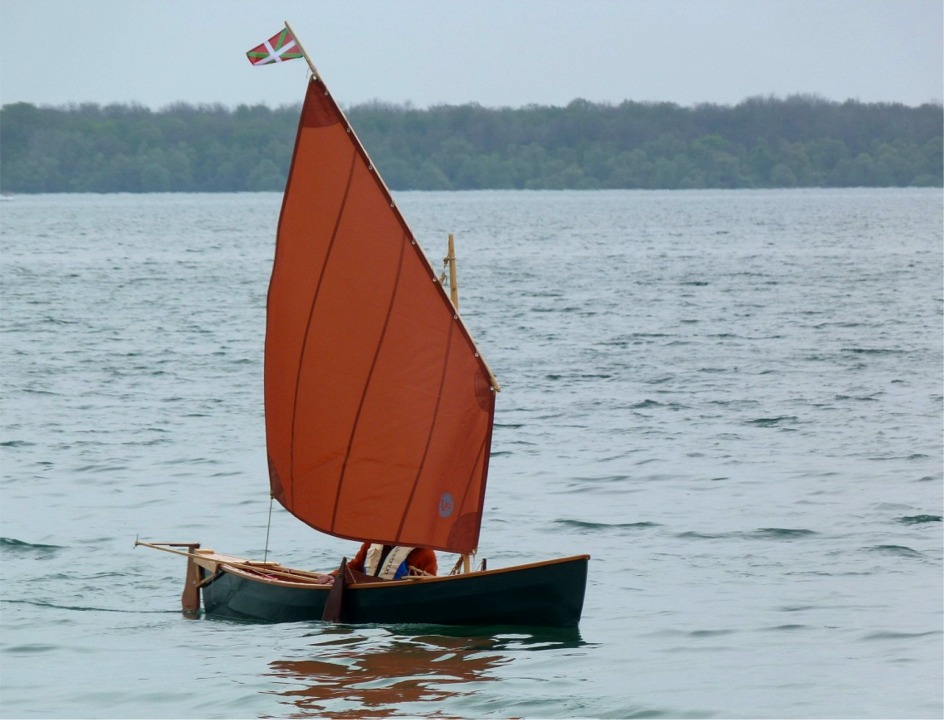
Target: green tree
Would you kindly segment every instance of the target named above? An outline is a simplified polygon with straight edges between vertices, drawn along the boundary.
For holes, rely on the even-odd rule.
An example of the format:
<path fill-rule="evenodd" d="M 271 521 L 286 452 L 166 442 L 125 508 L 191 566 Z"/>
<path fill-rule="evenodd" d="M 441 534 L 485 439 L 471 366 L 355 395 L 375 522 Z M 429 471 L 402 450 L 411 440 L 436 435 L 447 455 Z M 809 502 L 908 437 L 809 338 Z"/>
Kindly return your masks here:
<path fill-rule="evenodd" d="M 687 108 L 669 103 L 625 102 L 615 106 L 578 99 L 563 107 L 486 108 L 476 104 L 419 108 L 373 102 L 346 111 L 392 189 L 553 188 L 644 188 L 867 185 L 872 186 L 944 185 L 942 161 L 942 106 L 909 107 L 891 103 L 830 102 L 813 95 L 751 98 L 733 107 L 707 104 Z M 195 106 L 180 103 L 155 111 L 140 106 L 84 104 L 53 109 L 17 102 L 0 108 L 0 190 L 7 192 L 108 192 L 281 190 L 290 164 L 299 106 L 272 109 L 262 105 L 241 105 L 232 110 L 217 105 Z"/>

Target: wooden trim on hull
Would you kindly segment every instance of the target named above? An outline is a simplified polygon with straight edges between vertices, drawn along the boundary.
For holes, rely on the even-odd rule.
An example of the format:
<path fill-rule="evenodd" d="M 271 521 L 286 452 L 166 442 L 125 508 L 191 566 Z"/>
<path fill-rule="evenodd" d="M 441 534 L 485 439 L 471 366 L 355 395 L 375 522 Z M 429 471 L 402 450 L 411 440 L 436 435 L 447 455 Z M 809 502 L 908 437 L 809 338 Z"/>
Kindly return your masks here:
<path fill-rule="evenodd" d="M 477 625 L 502 625 L 568 627 L 578 625 L 583 605 L 589 556 L 582 555 L 542 562 L 459 575 L 375 583 L 353 583 L 345 587 L 342 621 L 346 623 Z M 270 622 L 283 622 L 321 620 L 330 586 L 314 584 L 314 573 L 295 571 L 276 564 L 252 564 L 204 550 L 196 562 L 201 567 L 203 603 L 207 615 Z"/>

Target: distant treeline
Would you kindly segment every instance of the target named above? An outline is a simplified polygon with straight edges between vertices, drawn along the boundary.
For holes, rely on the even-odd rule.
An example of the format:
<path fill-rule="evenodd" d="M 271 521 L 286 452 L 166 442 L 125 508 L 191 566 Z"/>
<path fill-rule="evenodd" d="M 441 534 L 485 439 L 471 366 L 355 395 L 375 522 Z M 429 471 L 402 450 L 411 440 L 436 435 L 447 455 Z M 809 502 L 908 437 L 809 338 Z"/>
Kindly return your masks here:
<path fill-rule="evenodd" d="M 627 102 L 615 106 L 576 100 L 565 107 L 486 108 L 475 104 L 421 109 L 375 102 L 350 108 L 347 114 L 389 186 L 395 190 L 521 189 L 831 187 L 944 186 L 941 104 L 909 107 L 897 104 L 826 101 L 813 95 L 782 98 L 752 98 L 733 106 Z M 240 106 L 235 109 L 177 104 L 156 112 L 140 106 L 86 104 L 57 109 L 18 102 L 0 109 L 0 190 L 9 193 L 70 192 L 258 191 L 283 189 L 298 119 L 299 107 Z"/>

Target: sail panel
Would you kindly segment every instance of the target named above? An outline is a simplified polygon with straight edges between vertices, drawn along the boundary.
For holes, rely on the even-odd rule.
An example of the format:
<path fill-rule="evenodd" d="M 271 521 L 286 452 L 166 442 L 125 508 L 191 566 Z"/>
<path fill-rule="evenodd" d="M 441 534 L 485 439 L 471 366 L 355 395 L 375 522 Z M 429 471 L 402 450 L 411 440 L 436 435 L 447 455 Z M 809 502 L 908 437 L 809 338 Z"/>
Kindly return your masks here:
<path fill-rule="evenodd" d="M 494 402 L 488 369 L 375 170 L 320 79 L 309 81 L 281 215 L 267 310 L 265 385 L 267 436 L 272 493 L 290 512 L 318 530 L 348 538 L 469 553 L 477 544 L 487 475 Z"/>

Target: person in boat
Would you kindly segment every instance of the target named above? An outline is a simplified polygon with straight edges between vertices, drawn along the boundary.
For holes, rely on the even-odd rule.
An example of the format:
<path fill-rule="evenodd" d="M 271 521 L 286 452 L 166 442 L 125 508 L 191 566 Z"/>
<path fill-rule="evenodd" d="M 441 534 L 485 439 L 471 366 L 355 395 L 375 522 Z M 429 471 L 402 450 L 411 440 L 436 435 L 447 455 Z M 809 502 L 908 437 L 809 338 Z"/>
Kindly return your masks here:
<path fill-rule="evenodd" d="M 398 580 L 407 576 L 435 576 L 438 571 L 438 561 L 434 551 L 427 548 L 414 548 L 365 542 L 352 560 L 348 562 L 347 567 L 365 574 L 389 580 Z M 323 576 L 318 580 L 323 584 L 332 584 L 337 574 L 337 570 L 328 575 Z"/>
<path fill-rule="evenodd" d="M 400 579 L 406 576 L 435 576 L 438 571 L 438 564 L 435 552 L 427 548 L 413 548 L 364 542 L 348 566 L 365 574 L 391 580 Z"/>

